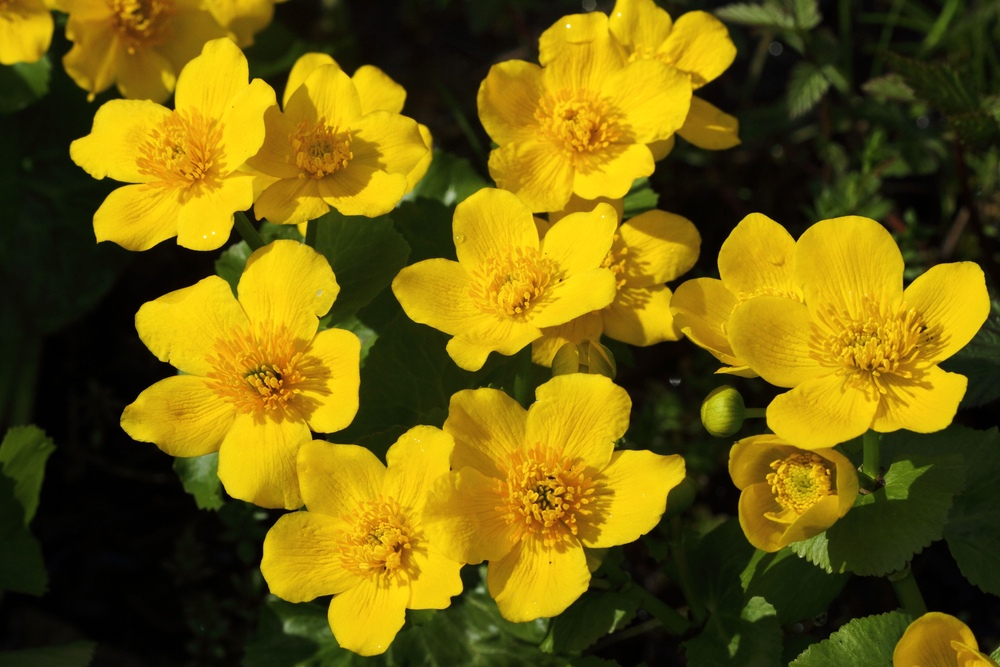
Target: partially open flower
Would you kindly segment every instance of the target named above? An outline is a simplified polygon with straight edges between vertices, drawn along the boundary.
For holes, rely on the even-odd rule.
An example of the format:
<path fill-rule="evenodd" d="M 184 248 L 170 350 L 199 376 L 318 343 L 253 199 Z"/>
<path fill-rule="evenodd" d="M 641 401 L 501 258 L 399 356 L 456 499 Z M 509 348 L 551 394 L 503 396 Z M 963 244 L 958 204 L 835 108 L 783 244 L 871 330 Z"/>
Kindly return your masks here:
<path fill-rule="evenodd" d="M 788 443 L 774 435 L 766 434 L 745 438 L 735 443 L 730 452 L 729 471 L 734 484 L 742 491 L 739 503 L 739 521 L 750 543 L 757 548 L 767 552 L 775 552 L 791 543 L 807 539 L 825 531 L 850 510 L 858 494 L 858 481 L 855 469 L 847 458 L 833 449 L 804 450 Z"/>
<path fill-rule="evenodd" d="M 988 656 L 978 650 L 977 640 L 969 628 L 958 619 L 948 614 L 937 612 L 930 612 L 918 618 L 910 624 L 897 644 L 893 654 L 893 667 L 997 667 L 997 663 Z"/>

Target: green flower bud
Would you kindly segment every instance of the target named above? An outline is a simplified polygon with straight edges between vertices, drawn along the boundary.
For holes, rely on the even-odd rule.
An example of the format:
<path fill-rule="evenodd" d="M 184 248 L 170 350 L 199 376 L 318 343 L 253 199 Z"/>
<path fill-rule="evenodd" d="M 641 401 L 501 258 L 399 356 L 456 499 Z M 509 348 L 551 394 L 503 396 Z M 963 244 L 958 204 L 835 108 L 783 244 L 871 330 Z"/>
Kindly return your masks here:
<path fill-rule="evenodd" d="M 588 340 L 578 344 L 567 343 L 560 348 L 554 357 L 552 363 L 553 376 L 563 374 L 578 373 L 601 374 L 613 380 L 616 375 L 616 366 L 614 358 L 610 350 L 601 344 Z"/>
<path fill-rule="evenodd" d="M 700 411 L 702 423 L 707 431 L 714 437 L 728 437 L 737 433 L 741 428 L 746 415 L 746 411 L 744 401 L 740 393 L 733 387 L 729 385 L 723 385 L 713 390 L 702 402 Z"/>

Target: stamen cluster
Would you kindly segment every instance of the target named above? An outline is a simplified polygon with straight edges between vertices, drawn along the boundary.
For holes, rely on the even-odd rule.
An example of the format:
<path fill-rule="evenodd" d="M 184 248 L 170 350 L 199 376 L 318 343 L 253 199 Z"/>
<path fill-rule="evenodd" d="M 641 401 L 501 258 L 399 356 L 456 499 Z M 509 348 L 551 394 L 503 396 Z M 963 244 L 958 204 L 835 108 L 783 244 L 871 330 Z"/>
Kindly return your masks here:
<path fill-rule="evenodd" d="M 345 168 L 353 157 L 351 150 L 351 135 L 348 129 L 342 130 L 335 125 L 331 126 L 322 118 L 314 124 L 304 120 L 298 123 L 295 132 L 291 137 L 291 146 L 295 166 L 302 170 L 298 177 L 320 179 Z"/>
<path fill-rule="evenodd" d="M 800 515 L 825 497 L 833 494 L 835 486 L 832 479 L 833 475 L 827 461 L 813 453 L 801 453 L 773 461 L 769 467 L 776 472 L 766 475 L 766 481 L 770 486 L 777 503 L 784 508 L 789 509 Z"/>
<path fill-rule="evenodd" d="M 359 502 L 356 513 L 340 517 L 351 526 L 340 533 L 339 557 L 344 568 L 357 575 L 367 577 L 394 576 L 404 574 L 407 567 L 407 555 L 412 548 L 414 533 L 399 503 L 390 497 Z"/>
<path fill-rule="evenodd" d="M 537 249 L 517 247 L 509 250 L 501 255 L 488 258 L 474 276 L 469 294 L 481 312 L 489 314 L 494 313 L 502 317 L 519 318 L 526 314 L 534 301 L 541 297 L 555 273 L 555 267 L 552 261 L 542 255 Z"/>
<path fill-rule="evenodd" d="M 175 110 L 165 117 L 159 126 L 151 130 L 146 140 L 139 148 L 140 157 L 136 161 L 139 173 L 156 179 L 149 184 L 155 187 L 189 189 L 202 185 L 214 187 L 225 167 L 222 145 L 222 129 L 217 121 L 207 118 L 197 109 L 187 110 Z"/>

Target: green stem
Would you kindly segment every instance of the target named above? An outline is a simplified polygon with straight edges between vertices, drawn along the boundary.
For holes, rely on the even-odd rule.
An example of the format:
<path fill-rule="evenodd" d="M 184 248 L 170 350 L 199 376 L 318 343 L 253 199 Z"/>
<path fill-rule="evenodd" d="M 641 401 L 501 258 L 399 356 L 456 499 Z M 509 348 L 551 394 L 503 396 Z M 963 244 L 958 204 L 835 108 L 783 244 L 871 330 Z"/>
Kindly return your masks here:
<path fill-rule="evenodd" d="M 305 236 L 305 244 L 315 249 L 318 232 L 318 220 L 309 220 L 307 224 Z"/>
<path fill-rule="evenodd" d="M 766 408 L 746 408 L 744 414 L 744 419 L 757 418 L 766 418 Z"/>
<path fill-rule="evenodd" d="M 927 613 L 927 608 L 919 588 L 912 573 L 910 565 L 908 563 L 904 569 L 886 576 L 892 586 L 902 608 L 915 619 Z"/>
<path fill-rule="evenodd" d="M 256 229 L 243 211 L 237 211 L 234 216 L 235 227 L 242 238 L 253 252 L 254 251 L 266 245 Z"/>
<path fill-rule="evenodd" d="M 863 460 L 861 472 L 873 480 L 877 480 L 881 472 L 880 455 L 880 434 L 869 429 L 863 436 Z"/>
<path fill-rule="evenodd" d="M 532 370 L 531 347 L 530 345 L 515 356 L 515 362 L 517 366 L 514 379 L 514 399 L 526 409 L 530 404 L 532 397 L 532 385 L 531 378 Z"/>
<path fill-rule="evenodd" d="M 670 544 L 670 551 L 677 575 L 677 582 L 688 605 L 692 622 L 697 626 L 701 625 L 705 617 L 705 611 L 702 604 L 695 594 L 692 584 L 693 580 L 685 552 L 680 543 L 681 529 L 681 523 L 679 515 L 670 519 L 672 536 L 672 540 Z"/>

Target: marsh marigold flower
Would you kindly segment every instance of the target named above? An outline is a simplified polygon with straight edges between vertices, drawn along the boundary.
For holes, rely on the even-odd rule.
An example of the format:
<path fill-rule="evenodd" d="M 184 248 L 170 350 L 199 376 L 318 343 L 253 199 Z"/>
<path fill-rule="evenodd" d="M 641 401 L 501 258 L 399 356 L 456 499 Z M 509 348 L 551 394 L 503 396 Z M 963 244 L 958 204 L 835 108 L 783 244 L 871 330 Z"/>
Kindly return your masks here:
<path fill-rule="evenodd" d="M 969 628 L 958 619 L 948 614 L 937 612 L 929 612 L 916 619 L 909 625 L 897 644 L 893 654 L 893 667 L 997 667 L 997 663 L 987 655 L 979 651 L 977 640 Z"/>
<path fill-rule="evenodd" d="M 687 75 L 656 60 L 628 61 L 609 33 L 607 15 L 595 12 L 564 17 L 545 32 L 542 45 L 553 32 L 565 33 L 563 40 L 574 44 L 540 66 L 514 59 L 492 66 L 478 93 L 479 117 L 490 138 L 499 145 L 489 157 L 489 170 L 497 185 L 518 195 L 534 211 L 555 211 L 564 208 L 573 193 L 585 199 L 624 197 L 635 178 L 652 174 L 655 160 L 647 145 L 670 137 L 682 125 L 690 107 L 691 87 Z"/>
<path fill-rule="evenodd" d="M 70 77 L 89 94 L 89 100 L 115 83 L 122 97 L 130 99 L 145 99 L 163 103 L 174 89 L 181 69 L 201 52 L 207 41 L 229 36 L 199 0 L 57 0 L 61 9 L 69 14 L 66 29 L 67 38 L 75 44 L 63 58 L 63 64 Z"/>
<path fill-rule="evenodd" d="M 0 4 L 0 65 L 11 65 L 22 62 L 32 63 L 41 59 L 48 50 L 54 29 L 54 23 L 51 12 L 42 0 L 3 0 Z"/>
<path fill-rule="evenodd" d="M 585 548 L 603 548 L 632 542 L 655 527 L 665 510 L 668 492 L 685 478 L 684 460 L 679 455 L 661 456 L 648 451 L 615 451 L 614 444 L 627 430 L 631 403 L 627 393 L 602 375 L 572 374 L 558 376 L 537 388 L 535 402 L 526 410 L 502 391 L 487 388 L 457 392 L 451 399 L 444 430 L 456 438 L 450 474 L 436 483 L 424 513 L 428 531 L 448 556 L 474 564 L 487 559 L 487 587 L 506 620 L 520 622 L 559 615 L 589 587 L 590 575 Z"/>
<path fill-rule="evenodd" d="M 212 15 L 220 26 L 232 33 L 241 47 L 246 47 L 252 45 L 256 34 L 262 30 L 271 22 L 274 12 L 274 4 L 284 0 L 206 0 L 205 7 Z"/>
<path fill-rule="evenodd" d="M 875 220 L 853 216 L 822 221 L 809 228 L 794 246 L 792 269 L 806 302 L 766 295 L 745 301 L 734 310 L 729 321 L 729 339 L 734 353 L 770 384 L 792 389 L 772 400 L 767 409 L 767 426 L 778 435 L 805 448 L 829 447 L 858 436 L 871 429 L 881 433 L 904 429 L 926 434 L 949 426 L 968 385 L 966 377 L 940 369 L 937 365 L 957 352 L 976 334 L 991 309 L 982 270 L 975 263 L 963 262 L 936 265 L 903 289 L 903 258 L 889 233 Z"/>
<path fill-rule="evenodd" d="M 216 275 L 142 305 L 136 316 L 136 327 L 143 342 L 161 361 L 169 362 L 184 374 L 163 379 L 142 392 L 123 412 L 120 424 L 133 439 L 152 443 L 174 457 L 193 457 L 219 451 L 218 475 L 230 496 L 266 507 L 298 508 L 301 502 L 294 461 L 299 448 L 311 439 L 311 431 L 326 433 L 342 430 L 351 422 L 358 408 L 360 342 L 353 333 L 335 328 L 317 332 L 319 319 L 331 306 L 340 290 L 327 260 L 307 246 L 288 240 L 278 240 L 251 254 L 238 285 L 236 298 L 227 282 Z"/>
<path fill-rule="evenodd" d="M 792 257 L 795 241 L 782 226 L 762 214 L 755 213 L 747 216 L 735 227 L 721 247 L 718 258 L 719 279 L 701 278 L 684 281 L 674 293 L 670 305 L 675 324 L 686 337 L 727 365 L 715 372 L 748 377 L 757 376 L 745 360 L 734 354 L 729 338 L 729 318 L 738 304 L 759 296 L 778 296 L 800 302 L 804 299 L 792 273 Z"/>
<path fill-rule="evenodd" d="M 434 427 L 418 426 L 405 433 L 387 452 L 385 467 L 370 451 L 362 447 L 315 441 L 303 445 L 298 458 L 299 481 L 307 510 L 284 515 L 275 523 L 264 540 L 261 570 L 272 593 L 291 602 L 308 601 L 322 595 L 333 595 L 327 619 L 339 645 L 364 656 L 383 653 L 404 623 L 406 609 L 442 609 L 449 606 L 451 597 L 461 592 L 460 563 L 442 556 L 435 540 L 424 530 L 423 511 L 429 491 L 436 478 L 448 474 L 453 441 L 451 436 Z"/>
<path fill-rule="evenodd" d="M 427 157 L 428 147 L 415 120 L 384 108 L 402 106 L 397 90 L 371 69 L 356 75 L 367 93 L 364 102 L 358 86 L 336 63 L 320 54 L 307 54 L 295 64 L 285 90 L 282 112 L 276 108 L 269 110 L 265 116 L 267 131 L 262 150 L 247 163 L 259 176 L 261 193 L 254 206 L 255 216 L 279 224 L 299 224 L 322 216 L 332 207 L 342 214 L 375 217 L 391 211 L 410 188 L 408 177 Z"/>
<path fill-rule="evenodd" d="M 229 238 L 235 212 L 247 209 L 254 203 L 253 176 L 238 169 L 261 146 L 264 138 L 264 110 L 276 104 L 273 90 L 259 78 L 248 83 L 248 66 L 244 55 L 232 41 L 224 38 L 206 44 L 204 53 L 184 67 L 177 89 L 175 111 L 146 100 L 110 100 L 96 112 L 92 133 L 71 143 L 70 152 L 73 161 L 97 179 L 108 177 L 133 184 L 113 190 L 94 215 L 94 229 L 98 241 L 111 240 L 129 250 L 145 250 L 164 240 L 176 236 L 178 245 L 197 250 L 219 249 Z"/>
<path fill-rule="evenodd" d="M 767 552 L 775 552 L 791 543 L 801 541 L 822 533 L 848 512 L 855 502 L 859 488 L 857 474 L 852 463 L 843 455 L 832 449 L 805 450 L 789 444 L 775 435 L 767 434 L 745 438 L 732 445 L 729 461 L 729 472 L 734 483 L 741 491 L 738 509 L 740 524 L 752 546 Z"/>
<path fill-rule="evenodd" d="M 541 242 L 530 209 L 510 192 L 484 188 L 457 205 L 452 224 L 458 262 L 445 259 L 429 259 L 404 268 L 393 281 L 392 290 L 407 315 L 416 322 L 426 324 L 453 336 L 446 346 L 449 354 L 461 369 L 479 370 L 491 351 L 511 356 L 542 335 L 542 327 L 556 326 L 611 303 L 616 293 L 614 273 L 601 265 L 611 247 L 616 221 L 612 207 L 602 204 L 592 212 L 568 216 L 552 227 Z"/>
<path fill-rule="evenodd" d="M 690 269 L 697 261 L 700 245 L 700 235 L 692 223 L 681 216 L 653 209 L 620 224 L 615 234 L 613 244 L 602 264 L 613 272 L 616 279 L 616 293 L 614 301 L 603 309 L 586 314 L 563 326 L 544 330 L 544 336 L 533 343 L 533 360 L 548 367 L 559 348 L 566 343 L 578 344 L 586 340 L 597 341 L 601 335 L 636 346 L 647 346 L 681 337 L 680 331 L 676 328 L 669 307 L 673 293 L 664 283 L 675 279 Z"/>

